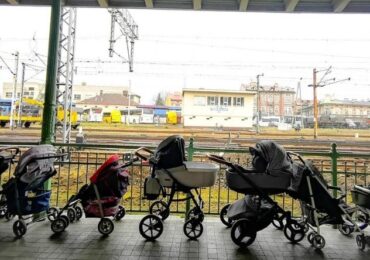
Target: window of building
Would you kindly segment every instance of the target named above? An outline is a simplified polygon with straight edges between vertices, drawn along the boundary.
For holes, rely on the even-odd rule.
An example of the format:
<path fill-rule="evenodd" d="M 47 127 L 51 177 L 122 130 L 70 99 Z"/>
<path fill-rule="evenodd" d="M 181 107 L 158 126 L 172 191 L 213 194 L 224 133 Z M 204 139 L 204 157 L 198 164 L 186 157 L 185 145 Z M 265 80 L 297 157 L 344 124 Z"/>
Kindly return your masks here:
<path fill-rule="evenodd" d="M 29 96 L 30 93 L 27 91 L 26 91 L 22 94 L 25 96 Z"/>
<path fill-rule="evenodd" d="M 218 97 L 216 96 L 208 96 L 207 99 L 207 105 L 210 106 L 214 106 L 216 105 L 217 107 L 218 103 Z"/>
<path fill-rule="evenodd" d="M 29 87 L 29 91 L 34 91 L 35 90 L 34 87 Z"/>
<path fill-rule="evenodd" d="M 223 106 L 230 106 L 232 105 L 231 98 L 232 97 L 220 97 L 220 105 Z"/>
<path fill-rule="evenodd" d="M 81 100 L 81 94 L 74 94 L 74 100 Z"/>
<path fill-rule="evenodd" d="M 206 104 L 206 97 L 204 96 L 195 96 L 193 100 L 193 105 L 198 106 L 205 106 Z"/>
<path fill-rule="evenodd" d="M 6 92 L 5 97 L 8 98 L 12 98 L 12 92 Z"/>
<path fill-rule="evenodd" d="M 17 96 L 17 98 L 20 98 L 20 93 L 18 91 Z"/>
<path fill-rule="evenodd" d="M 29 92 L 29 96 L 32 97 L 34 96 L 34 92 L 32 91 L 33 92 Z"/>
<path fill-rule="evenodd" d="M 233 100 L 233 105 L 236 106 L 243 107 L 244 105 L 244 97 L 234 97 Z"/>

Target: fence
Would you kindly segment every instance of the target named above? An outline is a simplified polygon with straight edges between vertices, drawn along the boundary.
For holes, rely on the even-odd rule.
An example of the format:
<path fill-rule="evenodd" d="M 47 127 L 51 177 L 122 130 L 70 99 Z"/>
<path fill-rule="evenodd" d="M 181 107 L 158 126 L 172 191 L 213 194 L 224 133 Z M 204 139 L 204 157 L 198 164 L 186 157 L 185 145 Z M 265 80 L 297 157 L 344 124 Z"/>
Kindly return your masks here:
<path fill-rule="evenodd" d="M 69 144 L 54 144 L 58 147 L 69 147 L 69 160 L 65 162 L 60 162 L 56 163 L 58 171 L 57 175 L 51 179 L 52 194 L 51 203 L 55 206 L 62 206 L 72 194 L 76 193 L 85 184 L 89 182 L 89 178 L 100 165 L 112 154 L 119 154 L 123 160 L 127 160 L 131 156 L 133 151 L 138 147 L 134 145 L 127 145 L 123 146 L 117 145 Z M 317 168 L 321 171 L 328 182 L 335 186 L 339 186 L 348 191 L 356 184 L 366 185 L 370 184 L 369 170 L 370 154 L 339 153 L 334 143 L 331 148 L 326 152 L 313 152 L 297 151 L 307 159 L 312 160 Z M 149 201 L 143 199 L 143 186 L 145 177 L 149 175 L 150 168 L 147 162 L 139 161 L 129 168 L 130 172 L 130 184 L 128 192 L 124 196 L 122 203 L 128 211 L 135 212 L 147 212 L 150 205 Z M 216 183 L 213 187 L 201 189 L 201 195 L 205 203 L 204 213 L 209 214 L 218 214 L 221 209 L 225 204 L 230 203 L 243 196 L 233 191 L 229 190 L 226 184 L 225 173 L 225 169 L 222 165 L 218 174 Z M 187 154 L 188 160 L 207 161 L 206 153 L 211 153 L 215 154 L 224 153 L 224 157 L 231 161 L 244 165 L 248 165 L 250 161 L 249 153 L 248 149 L 219 149 L 196 146 L 192 138 L 187 147 Z M 275 200 L 286 209 L 290 210 L 297 216 L 300 212 L 300 208 L 298 203 L 287 196 L 283 194 L 274 196 Z M 178 202 L 172 205 L 171 211 L 178 213 L 183 213 L 187 209 L 185 203 Z M 4 183 L 10 177 L 14 166 L 9 169 L 8 174 L 3 174 L 0 181 Z M 25 148 L 37 144 L 33 143 L 18 143 L 17 145 Z M 4 142 L 0 142 L 0 146 L 9 145 L 15 143 Z M 345 199 L 351 204 L 350 192 Z M 178 194 L 179 197 L 187 195 Z"/>

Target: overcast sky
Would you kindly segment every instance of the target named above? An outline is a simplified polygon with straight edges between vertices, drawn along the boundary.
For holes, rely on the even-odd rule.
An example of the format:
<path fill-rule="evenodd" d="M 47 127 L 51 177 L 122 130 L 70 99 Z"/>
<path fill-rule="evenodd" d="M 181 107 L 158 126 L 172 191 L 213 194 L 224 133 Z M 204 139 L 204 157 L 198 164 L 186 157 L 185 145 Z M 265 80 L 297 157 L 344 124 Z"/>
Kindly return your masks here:
<path fill-rule="evenodd" d="M 180 91 L 184 86 L 190 88 L 212 88 L 239 89 L 241 84 L 255 81 L 256 74 L 265 73 L 260 84 L 265 85 L 277 83 L 281 86 L 287 86 L 296 88 L 298 80 L 302 77 L 302 93 L 304 98 L 312 98 L 312 91 L 307 85 L 312 83 L 312 71 L 314 67 L 321 69 L 332 66 L 332 73 L 327 77 L 339 79 L 351 77 L 351 81 L 329 86 L 319 89 L 319 99 L 331 94 L 338 98 L 370 99 L 370 15 L 330 14 L 285 14 L 257 13 L 129 10 L 139 26 L 139 40 L 135 43 L 134 72 L 129 74 L 127 64 L 118 64 L 76 62 L 77 72 L 74 78 L 76 84 L 85 83 L 99 85 L 127 85 L 131 78 L 132 91 L 142 96 L 144 103 L 150 103 L 159 91 Z M 22 61 L 36 64 L 33 51 L 46 56 L 50 9 L 35 7 L 0 7 L 0 54 L 10 65 L 14 67 L 11 55 L 16 50 L 20 51 Z M 110 17 L 106 9 L 78 9 L 77 26 L 76 60 L 99 60 L 121 62 L 120 57 L 109 58 L 108 54 L 110 27 Z M 0 84 L 11 80 L 11 75 L 4 65 L 0 62 Z M 124 41 L 117 41 L 116 51 L 126 57 Z M 42 73 L 29 81 L 45 82 L 45 74 Z M 31 77 L 34 72 L 29 71 L 26 78 Z"/>

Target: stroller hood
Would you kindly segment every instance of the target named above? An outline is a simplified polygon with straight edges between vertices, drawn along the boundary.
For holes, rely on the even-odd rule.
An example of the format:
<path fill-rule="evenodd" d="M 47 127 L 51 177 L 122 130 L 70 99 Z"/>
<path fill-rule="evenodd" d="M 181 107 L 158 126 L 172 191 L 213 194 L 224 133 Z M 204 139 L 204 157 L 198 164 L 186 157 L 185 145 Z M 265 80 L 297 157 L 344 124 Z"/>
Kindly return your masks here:
<path fill-rule="evenodd" d="M 176 135 L 174 135 L 167 138 L 160 143 L 154 153 L 154 156 L 157 162 L 157 169 L 167 169 L 182 166 L 184 161 L 186 161 L 185 152 L 185 143 L 183 137 Z"/>
<path fill-rule="evenodd" d="M 44 157 L 52 156 L 56 154 L 55 148 L 51 145 L 40 145 L 31 148 L 24 153 L 22 155 L 15 170 L 14 176 L 19 177 L 21 181 L 28 184 L 33 182 L 38 179 L 44 179 L 44 176 L 49 175 L 54 171 L 54 165 L 55 158 L 49 158 L 41 159 Z"/>
<path fill-rule="evenodd" d="M 266 168 L 266 172 L 271 175 L 276 176 L 283 174 L 292 174 L 293 170 L 291 161 L 288 155 L 283 147 L 272 141 L 266 141 L 261 141 L 257 143 L 255 148 L 250 147 L 250 153 L 255 157 L 259 156 L 263 158 L 267 163 Z"/>

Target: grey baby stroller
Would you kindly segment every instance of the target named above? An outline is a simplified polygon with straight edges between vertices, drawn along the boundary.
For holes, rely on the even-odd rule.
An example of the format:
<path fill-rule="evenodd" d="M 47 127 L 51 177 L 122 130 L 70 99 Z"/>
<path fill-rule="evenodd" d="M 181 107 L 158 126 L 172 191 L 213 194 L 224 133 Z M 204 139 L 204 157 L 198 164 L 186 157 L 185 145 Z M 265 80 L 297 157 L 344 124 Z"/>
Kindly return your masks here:
<path fill-rule="evenodd" d="M 13 231 L 16 237 L 19 238 L 23 236 L 27 231 L 27 226 L 31 224 L 46 219 L 40 213 L 48 211 L 49 206 L 49 202 L 51 194 L 51 190 L 45 189 L 44 184 L 47 180 L 56 174 L 54 166 L 55 159 L 64 155 L 57 154 L 53 146 L 49 145 L 40 145 L 31 148 L 22 154 L 16 167 L 14 172 L 14 176 L 4 185 L 4 193 L 6 198 L 8 214 L 17 215 L 18 219 L 13 223 Z"/>
<path fill-rule="evenodd" d="M 139 227 L 140 234 L 147 240 L 154 240 L 162 234 L 163 230 L 163 221 L 169 216 L 171 203 L 175 201 L 181 201 L 192 200 L 195 206 L 187 213 L 187 220 L 183 227 L 183 231 L 189 239 L 197 239 L 203 233 L 203 225 L 204 215 L 202 210 L 203 206 L 203 201 L 198 190 L 203 187 L 210 187 L 214 185 L 219 168 L 216 164 L 198 162 L 186 161 L 184 139 L 180 136 L 175 135 L 167 138 L 160 143 L 154 152 L 146 148 L 140 148 L 134 153 L 142 159 L 149 162 L 151 169 L 151 176 L 146 178 L 144 186 L 144 194 L 147 200 L 155 200 L 155 202 L 150 205 L 150 215 L 145 216 L 141 221 Z M 182 192 L 188 195 L 184 198 L 175 199 L 176 192 Z M 156 199 L 162 194 L 162 199 L 156 201 Z M 169 196 L 167 202 L 163 199 Z"/>
<path fill-rule="evenodd" d="M 19 148 L 13 147 L 3 147 L 5 148 L 0 148 L 0 177 L 4 172 L 8 170 L 10 165 L 12 164 L 14 159 L 19 152 Z M 7 206 L 6 197 L 2 190 L 0 190 L 0 218 L 4 217 L 8 220 L 10 220 L 12 216 L 9 212 L 8 213 Z"/>

